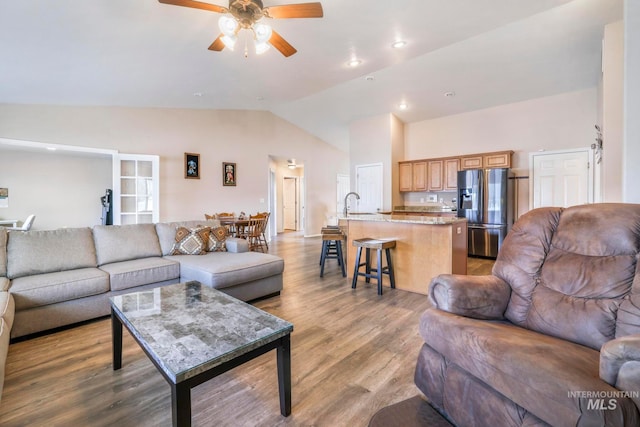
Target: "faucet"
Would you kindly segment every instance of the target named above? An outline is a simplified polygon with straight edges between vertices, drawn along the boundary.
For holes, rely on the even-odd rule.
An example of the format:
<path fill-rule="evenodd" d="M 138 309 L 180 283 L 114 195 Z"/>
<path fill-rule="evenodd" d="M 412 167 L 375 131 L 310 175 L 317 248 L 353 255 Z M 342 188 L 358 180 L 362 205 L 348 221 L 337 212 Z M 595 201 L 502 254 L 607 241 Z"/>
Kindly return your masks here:
<path fill-rule="evenodd" d="M 356 199 L 359 200 L 360 198 L 359 194 L 355 192 L 351 192 L 347 193 L 344 199 L 344 209 L 343 213 L 345 217 L 348 215 L 347 208 L 347 200 L 350 195 L 355 195 Z"/>

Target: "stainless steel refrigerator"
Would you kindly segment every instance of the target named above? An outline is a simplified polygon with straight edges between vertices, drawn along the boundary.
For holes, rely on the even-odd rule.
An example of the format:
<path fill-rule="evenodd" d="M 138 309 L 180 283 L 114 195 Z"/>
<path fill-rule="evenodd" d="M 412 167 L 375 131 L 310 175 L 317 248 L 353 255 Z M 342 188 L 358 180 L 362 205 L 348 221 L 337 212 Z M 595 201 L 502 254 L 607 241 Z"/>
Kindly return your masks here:
<path fill-rule="evenodd" d="M 473 256 L 496 258 L 503 241 L 513 222 L 513 211 L 514 199 L 512 179 L 508 179 L 512 175 L 509 169 L 479 169 L 458 171 L 458 197 L 457 216 L 468 220 L 468 255 Z"/>

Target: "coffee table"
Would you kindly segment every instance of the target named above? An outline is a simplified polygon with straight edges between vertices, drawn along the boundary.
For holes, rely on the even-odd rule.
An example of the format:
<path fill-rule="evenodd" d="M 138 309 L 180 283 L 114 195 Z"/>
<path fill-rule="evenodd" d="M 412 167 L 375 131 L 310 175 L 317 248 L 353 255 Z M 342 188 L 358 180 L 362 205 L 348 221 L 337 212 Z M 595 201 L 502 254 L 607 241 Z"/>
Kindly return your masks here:
<path fill-rule="evenodd" d="M 281 415 L 288 416 L 291 412 L 291 380 L 290 335 L 293 329 L 292 324 L 214 289 L 193 281 L 143 291 L 130 293 L 111 297 L 112 338 L 113 342 L 113 370 L 122 368 L 122 325 L 126 327 L 171 387 L 173 426 L 191 426 L 191 388 L 265 353 L 273 349 L 277 349 L 277 367 Z"/>

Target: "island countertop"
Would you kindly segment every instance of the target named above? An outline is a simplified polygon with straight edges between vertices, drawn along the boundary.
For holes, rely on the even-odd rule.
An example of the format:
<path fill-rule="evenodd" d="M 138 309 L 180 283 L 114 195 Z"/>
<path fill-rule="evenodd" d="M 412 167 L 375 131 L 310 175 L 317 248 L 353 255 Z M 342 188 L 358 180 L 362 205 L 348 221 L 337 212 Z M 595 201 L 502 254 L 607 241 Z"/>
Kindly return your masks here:
<path fill-rule="evenodd" d="M 402 214 L 404 215 L 384 214 L 350 214 L 345 217 L 342 215 L 338 217 L 340 220 L 359 221 L 377 221 L 386 222 L 407 223 L 416 224 L 439 225 L 449 225 L 457 223 L 466 222 L 467 218 L 448 217 L 442 216 L 442 217 L 418 215 L 410 215 Z"/>
<path fill-rule="evenodd" d="M 347 236 L 347 275 L 353 277 L 356 254 L 356 247 L 352 245 L 355 238 L 396 239 L 396 247 L 391 251 L 396 281 L 396 288 L 424 294 L 428 294 L 428 287 L 432 278 L 440 274 L 467 274 L 467 218 L 376 214 L 350 215 L 339 218 L 339 224 Z M 377 286 L 373 278 L 371 285 L 365 283 L 363 279 L 358 281 L 358 288 Z M 385 275 L 383 279 L 384 286 L 389 286 L 389 278 Z M 375 254 L 371 257 L 375 260 Z"/>

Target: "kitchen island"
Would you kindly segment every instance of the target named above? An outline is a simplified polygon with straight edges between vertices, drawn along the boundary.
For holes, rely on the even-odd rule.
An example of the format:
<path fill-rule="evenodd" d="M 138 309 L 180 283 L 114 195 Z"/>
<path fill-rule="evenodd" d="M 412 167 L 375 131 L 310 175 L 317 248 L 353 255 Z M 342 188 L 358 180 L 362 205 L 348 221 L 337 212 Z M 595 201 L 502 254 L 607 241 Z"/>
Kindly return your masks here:
<path fill-rule="evenodd" d="M 367 214 L 369 215 L 350 215 L 340 218 L 339 223 L 347 236 L 347 273 L 350 279 L 353 275 L 357 248 L 353 247 L 353 240 L 368 237 L 378 239 L 396 239 L 396 247 L 391 250 L 396 282 L 396 288 L 423 294 L 428 294 L 428 286 L 432 278 L 442 273 L 466 274 L 467 266 L 467 220 L 463 218 L 399 215 Z M 389 286 L 388 277 L 384 276 L 383 282 L 385 286 Z M 371 256 L 375 264 L 375 254 Z M 363 286 L 360 278 L 358 286 Z M 371 283 L 376 287 L 374 278 Z"/>

